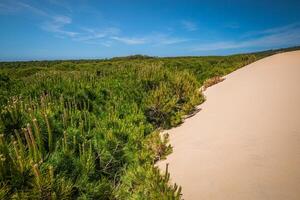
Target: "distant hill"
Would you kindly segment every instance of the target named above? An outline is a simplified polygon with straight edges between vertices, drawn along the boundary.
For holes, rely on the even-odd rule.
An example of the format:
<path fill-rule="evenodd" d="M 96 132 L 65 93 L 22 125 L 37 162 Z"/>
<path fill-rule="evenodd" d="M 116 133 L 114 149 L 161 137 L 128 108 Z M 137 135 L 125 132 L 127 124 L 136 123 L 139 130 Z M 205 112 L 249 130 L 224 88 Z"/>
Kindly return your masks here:
<path fill-rule="evenodd" d="M 157 58 L 155 57 L 154 57 L 146 55 L 136 54 L 137 55 L 133 55 L 118 57 L 114 57 L 108 60 L 127 60 L 142 59 L 148 59 Z"/>
<path fill-rule="evenodd" d="M 69 62 L 77 64 L 82 63 L 91 63 L 105 61 L 111 61 L 142 60 L 153 59 L 168 58 L 172 59 L 181 58 L 189 58 L 210 57 L 226 57 L 224 56 L 183 56 L 165 57 L 151 56 L 139 54 L 124 56 L 117 57 L 98 59 L 80 59 L 60 60 L 50 60 L 30 61 L 0 61 L 0 67 L 10 65 L 9 63 L 14 63 L 22 67 L 22 63 L 30 63 L 34 65 L 47 66 L 64 62 Z M 276 53 L 285 52 L 289 51 L 300 50 L 300 46 L 295 46 L 291 47 L 275 49 L 272 49 L 261 51 L 246 53 L 241 53 L 229 55 L 226 56 L 245 55 L 250 55 L 252 54 L 266 56 L 271 55 Z"/>

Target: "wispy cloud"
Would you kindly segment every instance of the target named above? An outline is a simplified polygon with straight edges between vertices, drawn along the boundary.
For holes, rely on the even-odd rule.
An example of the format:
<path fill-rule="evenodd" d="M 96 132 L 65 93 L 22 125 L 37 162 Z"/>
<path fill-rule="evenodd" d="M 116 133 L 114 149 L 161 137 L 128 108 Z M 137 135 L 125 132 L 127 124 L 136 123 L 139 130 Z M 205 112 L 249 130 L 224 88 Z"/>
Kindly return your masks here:
<path fill-rule="evenodd" d="M 162 39 L 158 40 L 158 44 L 166 45 L 170 45 L 174 44 L 181 43 L 188 41 L 188 39 L 175 37 L 169 37 L 165 38 L 160 38 Z"/>
<path fill-rule="evenodd" d="M 124 43 L 128 45 L 132 45 L 147 44 L 156 46 L 163 45 L 170 45 L 178 43 L 186 42 L 187 40 L 188 39 L 182 38 L 174 37 L 167 34 L 159 33 L 152 33 L 152 34 L 141 37 L 128 37 L 116 36 L 109 38 Z"/>
<path fill-rule="evenodd" d="M 300 44 L 300 24 L 296 23 L 295 24 L 285 25 L 287 26 L 276 27 L 271 29 L 267 29 L 259 31 L 255 31 L 251 32 L 245 34 L 241 39 L 229 41 L 220 41 L 204 44 L 199 45 L 191 50 L 196 51 L 209 51 L 229 49 L 247 48 L 254 47 L 261 47 L 270 48 L 274 47 L 292 45 L 296 45 Z"/>
<path fill-rule="evenodd" d="M 184 29 L 188 31 L 196 31 L 198 28 L 196 23 L 188 20 L 182 20 L 181 23 Z"/>
<path fill-rule="evenodd" d="M 64 29 L 65 26 L 72 23 L 72 19 L 70 17 L 62 15 L 56 15 L 50 14 L 42 9 L 21 1 L 9 0 L 11 1 L 4 0 L 0 5 L 0 10 L 4 9 L 9 12 L 14 13 L 16 13 L 24 11 L 29 12 L 40 17 L 44 21 L 41 26 L 42 29 L 46 31 L 56 33 L 54 34 L 59 34 L 58 37 L 66 36 L 73 37 L 78 34 L 77 32 L 69 31 Z"/>
<path fill-rule="evenodd" d="M 70 12 L 73 12 L 72 5 L 71 7 L 70 3 L 64 0 L 47 0 L 48 2 L 52 4 L 65 9 Z"/>
<path fill-rule="evenodd" d="M 80 41 L 88 41 L 100 39 L 110 37 L 116 35 L 117 35 L 120 33 L 120 29 L 115 27 L 107 27 L 105 28 L 100 29 L 86 28 L 81 28 L 82 31 L 80 36 L 75 39 L 75 40 Z"/>
<path fill-rule="evenodd" d="M 7 13 L 8 13 L 16 12 L 20 9 L 18 8 L 14 6 L 13 7 L 11 3 L 0 2 L 0 14 Z"/>
<path fill-rule="evenodd" d="M 114 37 L 110 37 L 110 39 L 114 40 L 130 45 L 144 44 L 148 42 L 147 41 L 145 38 L 129 37 L 113 36 Z"/>
<path fill-rule="evenodd" d="M 284 32 L 290 32 L 288 31 L 292 30 L 296 28 L 299 28 L 300 24 L 299 22 L 297 22 L 295 23 L 289 24 L 284 26 L 276 27 L 263 30 L 253 31 L 248 32 L 241 37 L 245 38 L 249 37 L 265 35 L 270 34 L 274 34 Z"/>
<path fill-rule="evenodd" d="M 44 16 L 48 16 L 48 14 L 44 11 L 35 7 L 34 7 L 29 4 L 25 3 L 21 1 L 9 0 L 2 0 L 4 1 L 0 2 L 0 14 L 3 13 L 15 13 L 23 11 L 28 11 L 38 15 Z"/>
<path fill-rule="evenodd" d="M 16 2 L 16 5 L 20 7 L 21 8 L 25 9 L 32 12 L 32 13 L 43 16 L 47 17 L 51 16 L 49 14 L 41 9 L 35 7 L 25 3 L 21 2 Z"/>
<path fill-rule="evenodd" d="M 64 29 L 65 26 L 72 23 L 72 19 L 70 17 L 64 16 L 53 16 L 50 21 L 48 21 L 42 25 L 42 28 L 47 31 L 63 35 L 71 37 L 73 37 L 79 34 L 78 32 L 68 31 Z"/>
<path fill-rule="evenodd" d="M 153 44 L 154 43 L 157 45 L 170 45 L 174 44 L 181 43 L 188 41 L 190 39 L 185 38 L 177 37 L 167 34 L 161 33 L 158 33 L 154 34 L 149 38 L 153 40 Z"/>
<path fill-rule="evenodd" d="M 53 0 L 48 0 L 48 2 L 53 4 L 57 6 L 63 7 L 70 11 L 68 16 L 59 14 L 56 12 L 50 12 L 49 10 L 45 10 L 32 4 L 24 3 L 24 1 L 10 0 L 3 0 L 0 4 L 0 12 L 5 10 L 17 14 L 20 12 L 29 12 L 34 15 L 38 16 L 41 21 L 41 25 L 40 26 L 42 30 L 53 33 L 55 37 L 63 39 L 68 38 L 74 41 L 83 42 L 87 44 L 98 44 L 107 47 L 109 47 L 117 43 L 121 43 L 125 45 L 149 45 L 156 46 L 167 45 L 171 45 L 179 43 L 186 42 L 188 39 L 173 36 L 167 33 L 153 32 L 143 35 L 135 36 L 137 35 L 130 35 L 123 32 L 118 28 L 113 26 L 109 27 L 85 27 L 81 25 L 74 23 L 71 16 L 71 9 L 70 5 L 63 1 Z M 182 24 L 186 30 L 193 31 L 197 29 L 196 24 L 190 21 L 182 21 Z"/>
<path fill-rule="evenodd" d="M 100 43 L 101 45 L 107 47 L 111 47 L 112 43 L 111 41 L 104 41 Z"/>

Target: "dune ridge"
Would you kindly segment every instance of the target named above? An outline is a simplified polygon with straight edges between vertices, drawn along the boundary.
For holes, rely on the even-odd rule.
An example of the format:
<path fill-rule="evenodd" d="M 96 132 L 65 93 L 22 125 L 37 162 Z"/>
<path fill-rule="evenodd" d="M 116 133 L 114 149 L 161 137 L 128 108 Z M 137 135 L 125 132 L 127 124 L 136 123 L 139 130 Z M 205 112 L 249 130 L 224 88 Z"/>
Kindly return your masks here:
<path fill-rule="evenodd" d="M 173 153 L 165 160 L 158 164 L 163 171 L 168 162 L 172 181 L 182 186 L 183 198 L 187 200 L 209 199 L 214 200 L 242 200 L 252 199 L 293 200 L 300 200 L 300 87 L 300 51 L 293 52 L 281 53 L 262 59 L 244 67 L 226 76 L 224 81 L 210 87 L 205 91 L 206 101 L 198 107 L 201 111 L 189 118 L 180 126 L 167 131 L 170 135 L 170 142 L 173 147 Z"/>

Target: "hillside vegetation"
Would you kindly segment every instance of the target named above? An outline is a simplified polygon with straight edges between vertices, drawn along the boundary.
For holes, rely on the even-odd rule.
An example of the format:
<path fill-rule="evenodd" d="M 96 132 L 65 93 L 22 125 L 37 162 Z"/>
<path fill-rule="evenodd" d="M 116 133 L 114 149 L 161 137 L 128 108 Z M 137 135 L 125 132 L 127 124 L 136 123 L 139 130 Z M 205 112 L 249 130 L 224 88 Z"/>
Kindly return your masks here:
<path fill-rule="evenodd" d="M 222 57 L 194 57 L 158 58 L 139 56 L 101 60 L 61 61 L 15 62 L 0 62 L 0 199 L 181 199 L 180 186 L 169 184 L 169 173 L 161 175 L 154 163 L 171 153 L 172 149 L 167 143 L 168 139 L 167 135 L 160 137 L 159 130 L 172 127 L 181 123 L 183 115 L 193 112 L 194 107 L 205 100 L 199 90 L 205 80 L 227 74 L 245 65 L 275 52 L 264 52 L 255 54 L 245 54 Z"/>

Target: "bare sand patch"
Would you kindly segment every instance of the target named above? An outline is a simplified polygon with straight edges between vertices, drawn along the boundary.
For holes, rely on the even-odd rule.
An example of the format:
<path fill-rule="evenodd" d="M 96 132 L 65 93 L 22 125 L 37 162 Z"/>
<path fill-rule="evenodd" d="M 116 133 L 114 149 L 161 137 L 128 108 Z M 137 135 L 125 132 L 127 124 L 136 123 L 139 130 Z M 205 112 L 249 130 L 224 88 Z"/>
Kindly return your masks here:
<path fill-rule="evenodd" d="M 189 200 L 249 200 L 300 200 L 300 51 L 293 52 L 283 53 L 268 57 L 246 66 L 226 76 L 224 81 L 208 88 L 205 92 L 206 102 L 199 106 L 200 112 L 189 118 L 180 126 L 167 131 L 170 135 L 170 141 L 174 149 L 172 154 L 168 156 L 167 160 L 160 162 L 159 165 L 163 171 L 168 162 L 172 181 L 182 186 L 184 199 Z"/>

